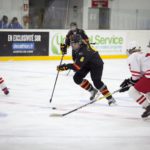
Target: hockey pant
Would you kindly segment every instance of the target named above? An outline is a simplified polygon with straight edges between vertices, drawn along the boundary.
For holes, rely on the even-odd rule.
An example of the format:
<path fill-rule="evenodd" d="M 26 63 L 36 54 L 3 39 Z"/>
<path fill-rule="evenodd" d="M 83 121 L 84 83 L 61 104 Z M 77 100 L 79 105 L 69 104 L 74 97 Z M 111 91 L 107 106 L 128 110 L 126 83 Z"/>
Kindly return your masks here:
<path fill-rule="evenodd" d="M 107 87 L 101 80 L 103 68 L 103 66 L 94 67 L 94 66 L 90 68 L 84 68 L 81 70 L 76 72 L 73 78 L 75 83 L 79 85 L 84 89 L 90 91 L 94 88 L 93 87 L 92 84 L 87 80 L 83 78 L 90 72 L 91 78 L 94 84 L 94 85 L 104 96 L 109 95 L 106 99 L 108 99 L 108 100 L 112 98 L 112 96 L 108 89 L 107 88 Z"/>

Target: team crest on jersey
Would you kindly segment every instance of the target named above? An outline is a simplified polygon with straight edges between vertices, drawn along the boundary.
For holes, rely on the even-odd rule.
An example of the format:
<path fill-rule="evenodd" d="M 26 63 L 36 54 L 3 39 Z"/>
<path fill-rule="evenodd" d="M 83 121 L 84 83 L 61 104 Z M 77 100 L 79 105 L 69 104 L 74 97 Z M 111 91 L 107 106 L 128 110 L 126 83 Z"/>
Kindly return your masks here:
<path fill-rule="evenodd" d="M 84 57 L 81 57 L 80 60 L 80 62 L 83 62 L 84 61 Z"/>

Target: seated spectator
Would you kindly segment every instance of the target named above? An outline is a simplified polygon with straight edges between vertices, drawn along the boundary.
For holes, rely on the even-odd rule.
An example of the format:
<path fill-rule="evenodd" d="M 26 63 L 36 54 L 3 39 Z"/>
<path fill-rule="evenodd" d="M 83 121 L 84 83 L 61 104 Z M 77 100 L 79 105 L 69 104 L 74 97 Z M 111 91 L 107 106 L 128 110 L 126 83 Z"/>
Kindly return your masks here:
<path fill-rule="evenodd" d="M 14 17 L 8 27 L 8 28 L 13 29 L 22 29 L 23 28 L 19 23 L 17 18 L 15 17 Z"/>
<path fill-rule="evenodd" d="M 8 29 L 8 17 L 4 15 L 0 21 L 0 29 Z"/>

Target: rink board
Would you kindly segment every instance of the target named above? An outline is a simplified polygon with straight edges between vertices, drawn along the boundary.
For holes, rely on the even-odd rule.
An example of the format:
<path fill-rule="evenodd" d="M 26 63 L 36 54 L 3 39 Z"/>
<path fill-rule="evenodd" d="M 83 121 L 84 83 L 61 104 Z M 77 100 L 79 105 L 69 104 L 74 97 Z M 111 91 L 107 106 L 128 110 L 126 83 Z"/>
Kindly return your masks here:
<path fill-rule="evenodd" d="M 36 60 L 60 60 L 61 57 L 60 44 L 65 42 L 65 37 L 68 31 L 69 30 L 0 30 L 1 41 L 0 42 L 0 61 L 13 61 Z M 95 44 L 91 44 L 92 48 L 99 52 L 99 53 L 103 59 L 118 59 L 127 58 L 126 51 L 129 42 L 134 41 L 136 41 L 141 46 L 142 50 L 147 51 L 147 45 L 149 41 L 150 33 L 150 31 L 146 30 L 91 30 L 86 30 L 86 34 L 88 35 L 90 43 L 94 43 Z M 67 54 L 64 58 L 64 60 L 71 60 L 71 47 L 69 47 L 68 50 Z"/>

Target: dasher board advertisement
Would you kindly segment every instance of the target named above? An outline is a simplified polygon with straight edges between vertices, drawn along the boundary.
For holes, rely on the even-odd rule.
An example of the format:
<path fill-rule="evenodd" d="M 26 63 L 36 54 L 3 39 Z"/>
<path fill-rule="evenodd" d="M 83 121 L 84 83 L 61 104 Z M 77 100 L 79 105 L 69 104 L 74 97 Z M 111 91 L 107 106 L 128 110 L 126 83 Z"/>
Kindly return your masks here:
<path fill-rule="evenodd" d="M 0 56 L 48 56 L 49 54 L 49 32 L 18 32 L 14 31 L 16 32 L 0 32 Z"/>

